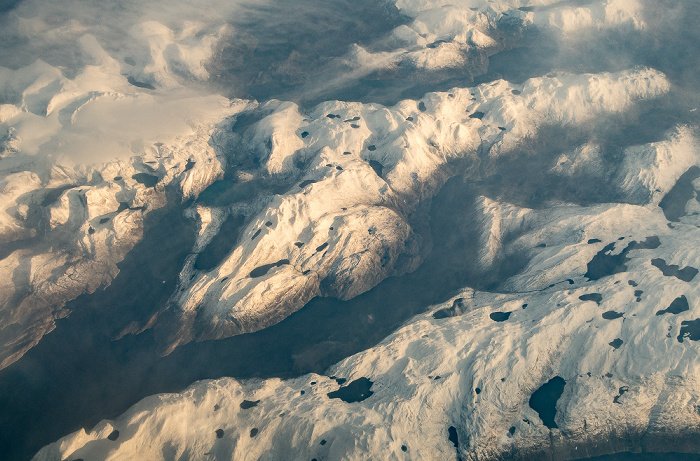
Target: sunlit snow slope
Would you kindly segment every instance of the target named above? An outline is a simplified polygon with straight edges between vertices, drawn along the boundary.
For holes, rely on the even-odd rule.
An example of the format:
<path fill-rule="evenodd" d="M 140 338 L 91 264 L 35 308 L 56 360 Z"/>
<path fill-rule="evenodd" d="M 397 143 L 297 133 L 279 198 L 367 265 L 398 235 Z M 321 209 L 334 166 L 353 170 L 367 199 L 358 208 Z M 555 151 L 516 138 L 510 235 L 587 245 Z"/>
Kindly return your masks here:
<path fill-rule="evenodd" d="M 238 1 L 104 2 L 23 0 L 0 8 L 0 385 L 47 358 L 26 353 L 70 319 L 71 309 L 125 275 L 123 261 L 149 231 L 173 215 L 189 223 L 186 254 L 165 301 L 125 311 L 117 323 L 79 326 L 106 330 L 111 342 L 144 338 L 163 356 L 197 344 L 265 330 L 284 321 L 318 297 L 348 301 L 434 262 L 434 247 L 450 252 L 467 275 L 457 292 L 413 317 L 383 341 L 347 357 L 323 373 L 260 379 L 240 376 L 195 382 L 183 392 L 147 397 L 116 418 L 77 431 L 41 449 L 36 460 L 119 459 L 574 459 L 621 451 L 700 452 L 697 272 L 700 264 L 698 105 L 697 13 L 690 1 L 582 0 L 398 0 L 394 2 Z M 428 220 L 433 207 L 451 207 L 456 229 L 445 243 Z M 436 198 L 447 185 L 469 192 L 454 199 Z M 89 315 L 110 312 L 109 301 Z M 12 416 L 3 416 L 0 425 L 13 426 Z"/>

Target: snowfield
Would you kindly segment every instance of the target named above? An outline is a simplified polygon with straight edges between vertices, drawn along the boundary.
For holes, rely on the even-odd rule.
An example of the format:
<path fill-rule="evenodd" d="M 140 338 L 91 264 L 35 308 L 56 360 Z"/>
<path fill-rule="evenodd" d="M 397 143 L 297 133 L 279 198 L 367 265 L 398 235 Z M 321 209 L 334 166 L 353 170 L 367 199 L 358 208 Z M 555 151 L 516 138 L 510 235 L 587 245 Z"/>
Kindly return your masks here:
<path fill-rule="evenodd" d="M 0 110 L 0 384 L 28 382 L 18 393 L 48 392 L 23 370 L 41 370 L 43 356 L 25 355 L 69 320 L 75 301 L 102 293 L 131 266 L 122 264 L 150 230 L 169 225 L 164 216 L 179 216 L 190 238 L 162 301 L 126 308 L 117 325 L 94 324 L 97 338 L 153 345 L 154 360 L 200 343 L 258 332 L 283 322 L 317 297 L 348 301 L 434 262 L 436 253 L 451 252 L 444 274 L 456 260 L 469 282 L 408 318 L 387 337 L 351 354 L 321 373 L 294 372 L 288 379 L 233 377 L 196 381 L 180 392 L 147 396 L 120 415 L 33 448 L 34 461 L 210 459 L 214 460 L 517 459 L 577 459 L 626 451 L 700 453 L 700 290 L 700 156 L 696 60 L 686 58 L 698 39 L 693 5 L 637 0 L 399 0 L 374 4 L 299 0 L 115 2 L 23 0 L 0 16 Z M 456 229 L 445 243 L 431 226 L 431 209 L 451 206 Z M 450 199 L 439 195 L 457 181 L 468 194 Z M 89 314 L 96 318 L 113 308 L 108 301 Z M 38 441 L 18 441 L 14 456 Z M 433 279 L 417 282 L 417 289 L 432 290 Z M 145 355 L 134 377 L 149 372 Z M 89 351 L 78 343 L 75 361 Z M 16 426 L 9 417 L 0 426 Z"/>

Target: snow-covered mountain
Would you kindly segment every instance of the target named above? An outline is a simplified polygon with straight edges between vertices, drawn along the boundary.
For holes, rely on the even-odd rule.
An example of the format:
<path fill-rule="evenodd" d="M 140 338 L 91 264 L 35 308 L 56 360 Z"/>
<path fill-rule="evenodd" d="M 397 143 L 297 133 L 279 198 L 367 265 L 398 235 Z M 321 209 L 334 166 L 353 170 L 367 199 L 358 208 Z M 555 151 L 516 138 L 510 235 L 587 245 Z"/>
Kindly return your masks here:
<path fill-rule="evenodd" d="M 526 251 L 532 259 L 525 270 L 509 280 L 501 292 L 468 290 L 412 319 L 378 345 L 340 362 L 323 375 L 311 374 L 292 379 L 222 379 L 198 382 L 181 393 L 148 397 L 115 420 L 104 421 L 88 432 L 81 430 L 43 449 L 35 459 L 110 458 L 264 459 L 365 459 L 370 456 L 385 459 L 499 459 L 577 458 L 615 451 L 666 451 L 672 441 L 674 451 L 695 451 L 700 424 L 696 341 L 700 340 L 695 278 L 700 258 L 692 239 L 699 238 L 697 217 L 687 216 L 671 227 L 658 205 L 604 204 L 586 207 L 565 204 L 541 210 L 526 209 L 480 197 L 477 203 L 482 213 L 484 261 Z M 627 150 L 628 156 L 643 150 L 658 153 L 678 142 L 674 136 L 665 146 L 651 145 Z M 537 391 L 555 395 L 537 402 Z"/>
<path fill-rule="evenodd" d="M 0 12 L 0 293 L 0 391 L 47 392 L 33 375 L 51 355 L 39 347 L 44 337 L 68 324 L 84 300 L 103 292 L 120 277 L 139 277 L 139 268 L 124 263 L 150 231 L 170 225 L 165 216 L 179 216 L 188 235 L 171 292 L 161 301 L 107 316 L 113 305 L 104 298 L 88 317 L 111 319 L 70 328 L 93 328 L 114 343 L 149 336 L 160 354 L 274 327 L 319 297 L 349 301 L 428 265 L 440 265 L 439 252 L 450 252 L 461 288 L 411 318 L 379 344 L 351 352 L 325 372 L 261 379 L 244 376 L 198 381 L 180 393 L 154 395 L 138 402 L 121 416 L 72 433 L 42 449 L 34 459 L 540 459 L 573 459 L 623 451 L 698 452 L 697 341 L 700 335 L 696 301 L 699 152 L 695 11 L 690 2 L 509 0 L 359 2 L 271 1 L 106 2 L 22 0 Z M 436 207 L 450 208 L 455 228 L 445 243 L 429 218 Z M 28 456 L 7 437 L 0 445 L 12 457 Z M 446 199 L 447 184 L 469 193 Z M 50 440 L 21 441 L 35 451 Z M 429 291 L 436 279 L 411 281 Z M 7 416 L 0 423 L 8 428 L 24 425 Z M 83 423 L 78 414 L 64 434 Z"/>

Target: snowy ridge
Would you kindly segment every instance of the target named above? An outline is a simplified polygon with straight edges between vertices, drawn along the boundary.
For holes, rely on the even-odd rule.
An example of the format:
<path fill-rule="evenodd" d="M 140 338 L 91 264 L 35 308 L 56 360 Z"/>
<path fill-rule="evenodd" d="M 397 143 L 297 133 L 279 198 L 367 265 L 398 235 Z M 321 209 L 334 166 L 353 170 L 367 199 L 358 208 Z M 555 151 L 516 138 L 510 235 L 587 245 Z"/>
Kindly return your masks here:
<path fill-rule="evenodd" d="M 451 163 L 467 160 L 474 164 L 509 154 L 525 137 L 534 136 L 541 124 L 572 126 L 590 121 L 593 117 L 623 111 L 637 100 L 653 98 L 668 92 L 669 85 L 663 74 L 645 69 L 616 74 L 568 75 L 532 79 L 517 87 L 500 80 L 471 89 L 454 89 L 448 93 L 430 93 L 421 101 L 403 101 L 391 108 L 355 103 L 327 102 L 314 109 L 305 119 L 292 104 L 284 103 L 243 133 L 237 152 L 252 152 L 262 171 L 246 170 L 253 178 L 265 175 L 299 178 L 300 183 L 284 194 L 270 198 L 269 204 L 242 230 L 238 245 L 213 269 L 201 272 L 189 266 L 181 274 L 180 291 L 161 322 L 167 330 L 167 350 L 193 339 L 212 339 L 258 330 L 281 320 L 317 295 L 348 299 L 368 290 L 387 277 L 415 269 L 421 258 L 421 238 L 415 235 L 411 215 L 442 186 L 445 180 L 460 171 Z"/>
<path fill-rule="evenodd" d="M 697 70 L 684 51 L 696 43 L 694 7 L 636 0 L 401 0 L 383 2 L 245 1 L 94 2 L 22 0 L 11 14 L 0 16 L 0 40 L 16 45 L 18 52 L 0 51 L 0 153 L 0 368 L 11 365 L 67 315 L 66 301 L 105 287 L 117 276 L 118 265 L 142 238 L 147 222 L 169 212 L 190 219 L 193 242 L 169 301 L 126 325 L 112 325 L 119 345 L 148 344 L 133 373 L 148 373 L 148 359 L 160 366 L 150 332 L 133 338 L 151 327 L 162 354 L 184 344 L 256 331 L 280 322 L 319 295 L 348 301 L 392 277 L 414 271 L 427 257 L 452 252 L 445 274 L 462 258 L 461 289 L 452 298 L 413 317 L 378 344 L 344 359 L 324 372 L 287 379 L 221 379 L 196 382 L 182 392 L 146 397 L 120 416 L 70 434 L 40 450 L 34 460 L 157 459 L 573 459 L 628 450 L 700 452 L 698 269 L 700 265 L 700 159 L 697 134 Z M 458 232 L 442 234 L 427 220 L 432 200 L 450 178 L 463 179 L 466 193 L 442 205 L 454 211 Z M 331 342 L 320 342 L 289 358 L 296 366 Z M 285 33 L 298 39 L 300 49 L 284 47 Z M 443 234 L 460 243 L 435 245 Z"/>
<path fill-rule="evenodd" d="M 650 69 L 624 75 L 567 76 L 528 80 L 519 98 L 507 96 L 511 86 L 502 80 L 491 87 L 483 84 L 472 97 L 469 89 L 427 96 L 422 102 L 404 101 L 392 109 L 330 102 L 318 106 L 316 114 L 301 115 L 292 103 L 228 100 L 206 87 L 222 44 L 228 40 L 246 40 L 241 20 L 244 9 L 270 2 L 172 2 L 165 8 L 131 1 L 116 7 L 67 0 L 49 5 L 33 0 L 25 0 L 2 20 L 2 38 L 18 48 L 5 56 L 9 66 L 0 68 L 0 240 L 6 247 L 1 264 L 7 281 L 0 302 L 3 329 L 0 368 L 12 363 L 53 327 L 53 318 L 69 314 L 61 306 L 67 301 L 109 283 L 117 273 L 116 265 L 141 237 L 144 212 L 165 207 L 171 184 L 179 191 L 177 200 L 193 198 L 224 174 L 231 146 L 254 150 L 265 161 L 266 173 L 273 177 L 298 174 L 295 162 L 307 162 L 305 181 L 326 177 L 322 165 L 332 164 L 358 174 L 343 187 L 370 187 L 360 204 L 389 208 L 409 244 L 382 233 L 373 240 L 390 257 L 362 255 L 364 271 L 344 270 L 358 252 L 349 248 L 335 257 L 336 265 L 304 267 L 319 275 L 286 274 L 295 280 L 295 302 L 283 302 L 265 322 L 245 307 L 246 325 L 231 326 L 230 319 L 217 318 L 218 333 L 198 331 L 186 333 L 187 338 L 218 337 L 241 331 L 251 331 L 282 318 L 317 293 L 348 296 L 367 290 L 384 277 L 410 270 L 421 260 L 421 246 L 407 217 L 417 200 L 429 197 L 451 172 L 442 171 L 447 161 L 495 144 L 492 154 L 513 148 L 522 137 L 535 135 L 539 123 L 563 122 L 579 123 L 604 112 L 624 110 L 637 98 L 650 98 L 668 91 L 664 76 Z M 368 74 L 406 68 L 428 80 L 432 71 L 449 68 L 474 76 L 486 71 L 486 56 L 516 45 L 522 32 L 535 26 L 560 33 L 558 18 L 572 9 L 564 3 L 510 0 L 447 6 L 444 2 L 396 2 L 396 9 L 407 19 L 366 49 L 356 44 L 336 61 L 349 77 L 326 76 L 305 90 L 342 85 Z M 609 0 L 574 8 L 594 18 L 578 28 L 623 27 L 630 22 L 642 28 L 641 7 L 636 1 Z M 207 280 L 198 276 L 194 298 L 185 310 L 191 313 L 197 303 L 235 302 L 260 288 L 257 284 L 233 287 L 224 297 L 209 285 L 227 274 Z M 260 105 L 273 113 L 240 143 L 223 134 L 228 117 Z M 279 249 L 253 257 L 248 265 L 227 269 L 238 280 L 258 266 L 290 258 L 291 233 Z M 366 119 L 359 129 L 323 128 L 302 118 L 321 119 L 326 111 Z M 382 164 L 388 193 L 364 162 L 347 164 L 356 157 L 338 158 L 345 150 Z M 350 220 L 358 227 L 371 229 L 380 214 L 357 211 Z M 268 196 L 244 210 L 247 217 L 258 214 Z M 320 281 L 341 274 L 339 280 L 324 288 Z M 298 131 L 308 124 L 309 139 L 300 139 Z M 73 44 L 68 51 L 56 49 L 55 42 Z M 467 109 L 472 116 L 484 112 L 484 119 L 464 117 Z M 219 211 L 228 215 L 241 211 L 223 207 Z M 352 207 L 336 203 L 332 212 Z M 324 193 L 316 183 L 309 193 Z M 354 235 L 351 247 L 365 241 Z M 249 229 L 269 221 L 248 222 Z M 194 289 L 183 282 L 183 294 Z M 384 268 L 370 277 L 366 271 Z"/>
<path fill-rule="evenodd" d="M 199 459 L 280 459 L 366 459 L 368 455 L 389 459 L 492 459 L 508 455 L 509 459 L 537 459 L 544 455 L 566 460 L 624 450 L 673 451 L 692 450 L 700 428 L 697 353 L 698 332 L 690 327 L 698 316 L 697 285 L 667 274 L 650 262 L 660 260 L 683 267 L 698 267 L 700 255 L 690 244 L 700 237 L 695 226 L 684 224 L 669 228 L 661 210 L 653 205 L 602 205 L 591 208 L 564 206 L 546 212 L 520 211 L 530 221 L 511 245 L 528 246 L 537 254 L 524 272 L 513 279 L 511 293 L 464 292 L 424 314 L 418 315 L 381 343 L 330 368 L 325 375 L 308 375 L 285 381 L 277 379 L 240 381 L 228 378 L 197 383 L 182 393 L 148 397 L 114 421 L 103 421 L 90 432 L 79 431 L 41 450 L 35 460 L 87 458 L 111 459 L 179 457 L 184 454 Z M 557 400 L 553 426 L 546 427 L 537 411 L 527 403 L 538 388 L 557 375 L 565 380 L 562 396 Z M 626 269 L 589 280 L 590 265 L 597 253 L 616 254 L 626 250 Z M 334 377 L 371 384 L 360 396 L 333 398 L 340 386 Z M 114 441 L 106 438 L 116 430 L 119 438 Z M 456 427 L 457 447 L 449 429 Z M 662 350 L 664 360 L 652 360 Z M 687 305 L 674 300 L 685 297 Z M 545 240 L 546 248 L 534 245 Z"/>
<path fill-rule="evenodd" d="M 54 319 L 69 314 L 62 307 L 65 302 L 109 284 L 119 271 L 116 266 L 142 237 L 144 215 L 167 205 L 166 187 L 174 189 L 178 201 L 196 196 L 210 184 L 223 175 L 225 160 L 212 138 L 216 125 L 231 114 L 244 108 L 248 103 L 178 89 L 175 94 L 147 94 L 127 82 L 115 60 L 106 54 L 93 37 L 85 35 L 80 42 L 82 49 L 95 63 L 70 80 L 60 70 L 40 61 L 16 71 L 0 69 L 3 99 L 16 101 L 3 120 L 3 126 L 7 131 L 2 147 L 0 221 L 0 239 L 8 249 L 1 262 L 4 285 L 0 299 L 0 315 L 5 329 L 0 350 L 0 368 L 9 365 L 54 328 Z"/>

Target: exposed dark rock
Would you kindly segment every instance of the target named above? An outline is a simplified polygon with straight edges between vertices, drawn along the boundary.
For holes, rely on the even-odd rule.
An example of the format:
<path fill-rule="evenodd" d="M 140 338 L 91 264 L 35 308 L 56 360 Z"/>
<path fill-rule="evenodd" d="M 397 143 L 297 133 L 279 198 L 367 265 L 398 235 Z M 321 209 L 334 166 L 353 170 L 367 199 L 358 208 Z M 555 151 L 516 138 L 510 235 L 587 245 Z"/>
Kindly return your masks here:
<path fill-rule="evenodd" d="M 371 389 L 373 382 L 364 376 L 349 383 L 348 385 L 327 394 L 328 398 L 337 398 L 347 403 L 360 402 L 370 397 L 373 393 Z"/>
<path fill-rule="evenodd" d="M 673 187 L 662 199 L 659 204 L 667 220 L 673 222 L 678 222 L 682 217 L 686 215 L 686 205 L 688 201 L 692 199 L 695 193 L 692 182 L 700 176 L 700 168 L 694 166 L 689 169 L 681 176 Z"/>
<path fill-rule="evenodd" d="M 451 307 L 441 309 L 433 313 L 433 318 L 437 319 L 441 319 L 455 316 L 460 315 L 464 312 L 465 302 L 464 298 L 455 299 Z"/>
<path fill-rule="evenodd" d="M 370 166 L 375 172 L 378 176 L 383 178 L 382 174 L 383 172 L 383 165 L 379 162 L 375 160 L 369 160 L 369 164 Z"/>
<path fill-rule="evenodd" d="M 602 314 L 603 319 L 608 320 L 612 320 L 617 319 L 623 316 L 625 314 L 614 311 L 610 310 L 611 311 L 607 311 Z"/>
<path fill-rule="evenodd" d="M 455 427 L 451 425 L 448 429 L 448 440 L 453 443 L 455 449 L 459 449 L 459 444 L 458 435 Z"/>
<path fill-rule="evenodd" d="M 132 76 L 128 76 L 127 78 L 127 82 L 132 85 L 136 87 L 142 88 L 144 89 L 155 90 L 155 88 L 152 84 L 145 82 L 138 81 Z"/>
<path fill-rule="evenodd" d="M 676 315 L 689 310 L 689 305 L 687 299 L 683 294 L 681 296 L 673 300 L 669 307 L 665 309 L 657 311 L 656 314 L 658 316 L 668 313 Z"/>
<path fill-rule="evenodd" d="M 159 180 L 157 176 L 152 175 L 145 173 L 138 173 L 133 175 L 132 174 L 132 179 L 136 180 L 138 183 L 142 184 L 147 187 L 153 187 L 157 184 Z"/>
<path fill-rule="evenodd" d="M 240 408 L 246 410 L 244 409 L 249 409 L 254 407 L 258 405 L 260 401 L 261 400 L 251 401 L 247 400 L 243 400 L 240 404 Z"/>
<path fill-rule="evenodd" d="M 257 267 L 250 272 L 249 276 L 252 278 L 260 277 L 266 275 L 270 269 L 284 265 L 289 264 L 289 260 L 283 259 L 273 263 Z"/>
<path fill-rule="evenodd" d="M 492 312 L 489 316 L 492 320 L 498 322 L 502 322 L 508 320 L 511 314 L 511 312 Z"/>
<path fill-rule="evenodd" d="M 651 236 L 642 242 L 631 241 L 618 255 L 611 254 L 615 247 L 614 242 L 607 245 L 597 253 L 591 261 L 587 265 L 587 271 L 585 275 L 589 280 L 597 280 L 604 277 L 627 271 L 626 263 L 630 260 L 627 256 L 631 250 L 654 249 L 661 245 L 658 236 Z"/>
<path fill-rule="evenodd" d="M 685 282 L 691 282 L 698 273 L 698 269 L 691 266 L 688 266 L 681 269 L 678 265 L 668 265 L 665 260 L 659 258 L 651 259 L 651 264 L 661 270 L 664 276 L 673 276 Z"/>
<path fill-rule="evenodd" d="M 589 293 L 591 294 L 586 294 L 579 296 L 579 299 L 583 301 L 591 301 L 596 302 L 599 306 L 602 301 L 603 297 L 600 293 Z"/>
<path fill-rule="evenodd" d="M 682 343 L 684 338 L 686 338 L 692 341 L 700 341 L 700 319 L 696 319 L 691 321 L 682 321 L 680 331 L 677 340 Z"/>
<path fill-rule="evenodd" d="M 245 216 L 241 214 L 232 214 L 223 222 L 218 233 L 212 239 L 206 247 L 198 254 L 194 264 L 194 269 L 208 271 L 218 266 L 233 249 L 238 241 L 245 222 Z"/>
<path fill-rule="evenodd" d="M 629 389 L 629 387 L 627 386 L 621 386 L 618 391 L 618 395 L 614 397 L 613 402 L 613 403 L 617 404 L 621 404 L 619 401 L 619 400 Z"/>
<path fill-rule="evenodd" d="M 529 399 L 529 406 L 537 412 L 544 425 L 550 429 L 559 428 L 555 421 L 556 411 L 556 405 L 564 390 L 566 382 L 562 377 L 555 376 L 535 391 Z"/>

